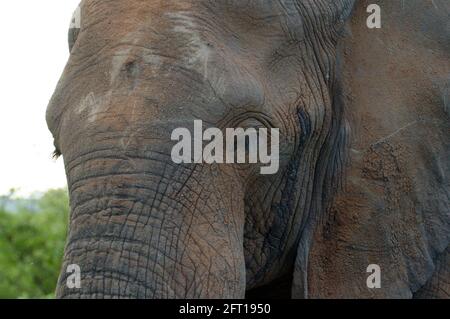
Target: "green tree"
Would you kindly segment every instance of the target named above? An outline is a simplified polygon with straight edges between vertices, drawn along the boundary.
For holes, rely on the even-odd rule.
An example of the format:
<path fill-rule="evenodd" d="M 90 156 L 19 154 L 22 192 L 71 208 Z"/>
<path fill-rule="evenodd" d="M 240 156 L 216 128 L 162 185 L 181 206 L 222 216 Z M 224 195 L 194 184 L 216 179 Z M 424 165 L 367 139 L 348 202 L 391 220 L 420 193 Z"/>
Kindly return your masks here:
<path fill-rule="evenodd" d="M 5 205 L 0 205 L 0 298 L 46 298 L 53 297 L 62 259 L 67 229 L 68 217 L 68 195 L 66 190 L 60 189 L 47 191 L 40 199 L 35 209 L 31 209 L 25 205 L 21 205 L 13 212 L 7 210 Z M 11 201 L 11 194 L 7 197 Z M 16 200 L 19 204 L 23 201 Z"/>

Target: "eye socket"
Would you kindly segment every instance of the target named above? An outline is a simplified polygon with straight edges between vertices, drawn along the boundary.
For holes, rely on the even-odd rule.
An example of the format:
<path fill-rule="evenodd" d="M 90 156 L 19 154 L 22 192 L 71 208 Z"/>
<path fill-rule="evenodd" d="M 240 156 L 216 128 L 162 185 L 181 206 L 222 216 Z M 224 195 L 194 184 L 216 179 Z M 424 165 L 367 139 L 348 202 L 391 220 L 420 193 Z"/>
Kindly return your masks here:
<path fill-rule="evenodd" d="M 75 44 L 79 34 L 81 26 L 81 9 L 79 5 L 73 14 L 69 29 L 68 36 L 69 52 L 71 52 Z"/>

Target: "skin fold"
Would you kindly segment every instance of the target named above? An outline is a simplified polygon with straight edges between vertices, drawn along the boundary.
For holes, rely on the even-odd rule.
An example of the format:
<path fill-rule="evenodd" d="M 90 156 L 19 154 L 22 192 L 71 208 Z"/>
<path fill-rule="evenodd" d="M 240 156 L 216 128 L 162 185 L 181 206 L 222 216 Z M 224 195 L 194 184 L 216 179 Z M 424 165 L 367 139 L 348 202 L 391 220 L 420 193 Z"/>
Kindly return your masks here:
<path fill-rule="evenodd" d="M 450 184 L 448 100 L 450 72 L 449 28 L 439 27 L 439 21 L 446 26 L 450 5 L 445 1 L 376 1 L 383 9 L 383 29 L 367 29 L 367 1 L 339 0 L 216 1 L 200 0 L 167 1 L 149 0 L 85 0 L 81 2 L 81 29 L 70 31 L 71 56 L 47 109 L 47 123 L 54 137 L 57 153 L 63 154 L 70 194 L 70 226 L 57 293 L 58 298 L 207 298 L 290 297 L 299 298 L 448 297 L 450 279 L 448 265 Z M 274 175 L 259 175 L 260 164 L 175 164 L 171 159 L 171 132 L 178 127 L 192 127 L 194 120 L 202 120 L 204 127 L 278 128 L 280 132 L 280 170 Z M 366 288 L 367 265 L 375 263 L 382 267 L 382 289 Z M 68 289 L 66 268 L 73 263 L 81 267 L 81 289 Z"/>

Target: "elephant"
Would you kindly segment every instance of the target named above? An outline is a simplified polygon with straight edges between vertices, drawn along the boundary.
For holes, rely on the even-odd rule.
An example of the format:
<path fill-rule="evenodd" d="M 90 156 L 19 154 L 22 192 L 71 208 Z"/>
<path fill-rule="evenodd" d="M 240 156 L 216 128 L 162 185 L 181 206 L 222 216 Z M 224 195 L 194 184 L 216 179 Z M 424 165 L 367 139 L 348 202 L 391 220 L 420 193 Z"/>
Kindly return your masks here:
<path fill-rule="evenodd" d="M 450 293 L 450 94 L 450 3 L 446 0 L 247 0 L 83 0 L 80 5 L 80 26 L 70 30 L 70 57 L 48 106 L 46 120 L 54 139 L 55 156 L 63 155 L 70 196 L 70 216 L 68 236 L 56 294 L 58 298 L 148 298 L 153 299 L 214 298 L 448 298 Z M 261 163 L 175 163 L 170 155 L 174 144 L 170 134 L 179 127 L 191 128 L 195 120 L 202 120 L 207 128 L 262 128 L 279 130 L 279 170 L 274 174 L 260 175 Z M 70 285 L 70 265 L 79 265 L 80 286 Z M 377 27 L 370 26 L 371 19 L 380 19 Z"/>

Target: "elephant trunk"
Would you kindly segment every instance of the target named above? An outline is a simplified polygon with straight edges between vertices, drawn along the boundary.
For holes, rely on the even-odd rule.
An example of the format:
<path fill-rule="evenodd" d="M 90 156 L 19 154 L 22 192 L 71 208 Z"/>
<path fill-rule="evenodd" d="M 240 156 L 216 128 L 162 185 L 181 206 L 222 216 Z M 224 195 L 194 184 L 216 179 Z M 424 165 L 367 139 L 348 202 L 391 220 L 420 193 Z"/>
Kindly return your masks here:
<path fill-rule="evenodd" d="M 71 199 L 71 212 L 69 233 L 62 270 L 57 289 L 57 297 L 64 298 L 240 298 L 245 295 L 245 270 L 243 250 L 243 200 L 237 200 L 242 192 L 213 166 L 175 165 L 166 152 L 154 151 L 136 152 L 119 152 L 113 149 L 86 152 L 66 161 Z M 80 272 L 80 283 L 77 288 L 70 284 L 74 274 L 70 265 L 78 265 Z"/>

